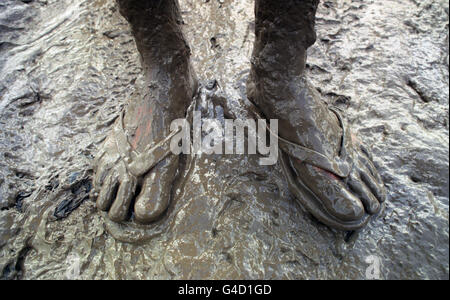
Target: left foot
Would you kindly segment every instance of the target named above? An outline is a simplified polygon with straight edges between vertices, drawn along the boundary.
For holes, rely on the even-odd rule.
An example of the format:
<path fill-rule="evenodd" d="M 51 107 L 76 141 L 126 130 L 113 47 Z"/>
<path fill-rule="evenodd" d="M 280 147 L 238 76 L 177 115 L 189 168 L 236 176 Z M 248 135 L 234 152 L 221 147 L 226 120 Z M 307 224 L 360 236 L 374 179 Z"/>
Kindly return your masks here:
<path fill-rule="evenodd" d="M 249 99 L 257 105 L 267 119 L 279 119 L 279 137 L 295 145 L 299 145 L 324 155 L 331 162 L 341 163 L 340 152 L 344 146 L 353 167 L 347 171 L 341 173 L 339 169 L 335 172 L 333 168 L 323 167 L 320 161 L 314 159 L 302 161 L 287 152 L 283 159 L 287 171 L 293 171 L 288 175 L 293 178 L 290 184 L 297 185 L 291 188 L 296 196 L 309 199 L 299 199 L 314 216 L 324 223 L 332 227 L 345 230 L 357 230 L 366 224 L 370 216 L 378 213 L 381 208 L 381 203 L 385 201 L 386 195 L 383 183 L 376 169 L 371 160 L 369 153 L 354 134 L 347 132 L 350 136 L 344 142 L 342 138 L 345 128 L 341 128 L 337 115 L 326 107 L 319 97 L 317 92 L 309 86 L 304 78 L 292 78 L 280 91 L 268 90 L 262 85 L 249 89 Z M 266 95 L 278 95 L 283 98 L 292 101 L 270 101 Z M 309 193 L 298 192 L 306 187 Z"/>
<path fill-rule="evenodd" d="M 329 109 L 321 99 L 319 94 L 307 81 L 304 74 L 307 48 L 315 42 L 314 17 L 318 1 L 286 1 L 281 4 L 262 0 L 256 0 L 256 37 L 250 78 L 247 86 L 248 98 L 257 106 L 267 119 L 279 119 L 280 148 L 284 151 L 282 161 L 291 189 L 303 205 L 319 220 L 332 227 L 345 230 L 357 230 L 366 224 L 370 216 L 379 212 L 386 195 L 383 183 L 371 160 L 370 155 L 355 136 L 344 126 L 339 114 Z"/>

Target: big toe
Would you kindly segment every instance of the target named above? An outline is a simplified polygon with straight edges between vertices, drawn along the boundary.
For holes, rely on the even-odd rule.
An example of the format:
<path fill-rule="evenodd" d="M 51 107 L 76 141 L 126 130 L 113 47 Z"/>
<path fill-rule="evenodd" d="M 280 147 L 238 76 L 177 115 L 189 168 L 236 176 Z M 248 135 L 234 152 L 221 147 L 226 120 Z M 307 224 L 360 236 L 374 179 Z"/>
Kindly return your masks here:
<path fill-rule="evenodd" d="M 363 218 L 365 214 L 364 206 L 359 199 L 346 189 L 342 187 L 340 187 L 334 199 L 330 198 L 331 203 L 330 204 L 331 208 L 329 209 L 331 214 L 341 220 L 348 221 L 357 221 Z"/>
<path fill-rule="evenodd" d="M 365 213 L 364 206 L 360 199 L 353 194 L 344 184 L 341 179 L 329 172 L 308 164 L 300 163 L 295 163 L 295 167 L 301 176 L 302 180 L 317 197 L 325 208 L 328 213 L 339 220 L 344 222 L 359 221 L 364 217 Z"/>
<path fill-rule="evenodd" d="M 169 205 L 171 194 L 173 180 L 176 175 L 178 164 L 178 156 L 172 156 L 167 158 L 154 167 L 144 179 L 141 192 L 136 201 L 134 209 L 135 218 L 138 223 L 147 224 L 157 221 L 166 210 Z"/>

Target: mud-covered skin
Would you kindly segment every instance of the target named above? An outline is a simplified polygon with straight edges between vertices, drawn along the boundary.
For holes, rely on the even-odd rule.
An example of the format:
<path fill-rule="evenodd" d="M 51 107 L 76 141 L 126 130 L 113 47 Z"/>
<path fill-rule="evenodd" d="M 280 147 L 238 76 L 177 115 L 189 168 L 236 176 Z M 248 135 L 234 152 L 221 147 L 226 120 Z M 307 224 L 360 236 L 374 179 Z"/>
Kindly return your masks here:
<path fill-rule="evenodd" d="M 322 99 L 343 109 L 349 125 L 372 150 L 375 163 L 387 187 L 389 199 L 382 217 L 372 219 L 362 232 L 344 240 L 347 234 L 319 224 L 294 199 L 278 166 L 261 168 L 258 156 L 203 157 L 197 160 L 191 172 L 181 172 L 168 212 L 163 215 L 159 234 L 146 242 L 135 244 L 120 241 L 120 234 L 129 239 L 132 235 L 124 230 L 134 223 L 115 223 L 97 213 L 94 201 L 85 201 L 65 219 L 55 222 L 48 221 L 44 213 L 53 214 L 57 205 L 72 196 L 71 185 L 90 175 L 91 155 L 96 155 L 102 139 L 112 130 L 111 120 L 117 118 L 133 91 L 145 91 L 139 55 L 127 22 L 119 13 L 114 0 L 53 0 L 25 2 L 13 0 L 2 0 L 0 6 L 0 23 L 14 30 L 0 33 L 3 41 L 27 46 L 0 49 L 0 60 L 4 62 L 0 85 L 8 88 L 1 91 L 0 146 L 0 206 L 21 191 L 38 190 L 22 201 L 23 213 L 14 208 L 0 211 L 0 274 L 10 277 L 16 272 L 24 279 L 64 279 L 72 257 L 79 258 L 82 279 L 365 279 L 369 255 L 380 258 L 382 279 L 449 279 L 448 230 L 448 28 L 448 1 L 388 0 L 322 1 L 316 18 L 317 41 L 308 51 L 307 75 L 313 86 L 319 88 Z M 245 87 L 254 36 L 254 2 L 241 0 L 207 1 L 179 0 L 185 22 L 183 28 L 192 49 L 192 64 L 201 80 L 215 79 L 223 89 L 227 100 L 241 111 L 238 100 L 246 98 Z M 417 85 L 416 89 L 433 101 L 427 103 L 408 85 L 405 76 Z M 105 231 L 105 220 L 117 226 L 118 234 L 114 236 Z M 24 106 L 34 100 L 31 88 L 40 93 L 42 102 Z M 5 12 L 20 13 L 20 18 L 11 20 Z M 216 36 L 219 47 L 211 49 L 210 40 Z M 34 178 L 14 175 L 19 170 L 31 174 Z M 12 102 L 28 91 L 31 96 Z M 53 192 L 46 190 L 51 179 Z M 37 15 L 29 22 L 28 13 Z M 150 231 L 156 226 L 142 225 Z"/>
<path fill-rule="evenodd" d="M 332 161 L 338 157 L 342 146 L 342 138 L 345 128 L 341 128 L 337 117 L 320 98 L 318 92 L 311 87 L 304 76 L 307 49 L 314 44 L 316 37 L 314 26 L 318 0 L 303 0 L 277 1 L 257 0 L 255 4 L 256 24 L 256 38 L 252 61 L 252 67 L 248 87 L 248 96 L 259 108 L 267 119 L 279 119 L 279 133 L 282 138 L 325 155 Z M 305 162 L 290 158 L 290 164 L 297 181 L 301 181 L 319 204 L 306 206 L 314 216 L 327 225 L 340 229 L 349 230 L 359 229 L 367 223 L 368 216 L 379 212 L 386 193 L 382 182 L 367 150 L 359 143 L 357 138 L 349 132 L 352 138 L 347 139 L 345 147 L 353 159 L 353 168 L 345 178 L 324 170 L 317 163 Z"/>
<path fill-rule="evenodd" d="M 180 26 L 182 21 L 177 0 L 163 1 L 117 0 L 120 12 L 129 22 L 141 57 L 146 83 L 146 90 L 130 99 L 122 123 L 122 117 L 117 121 L 114 130 L 120 135 L 124 129 L 127 141 L 120 142 L 114 131 L 109 135 L 96 157 L 95 167 L 94 186 L 97 193 L 97 208 L 107 212 L 110 219 L 117 222 L 125 221 L 129 217 L 130 207 L 135 199 L 134 216 L 137 222 L 146 224 L 155 221 L 165 212 L 170 200 L 171 187 L 178 168 L 178 157 L 171 155 L 166 157 L 155 154 L 156 160 L 160 162 L 154 166 L 145 166 L 149 162 L 123 153 L 133 151 L 137 153 L 148 152 L 151 147 L 157 144 L 169 135 L 171 122 L 176 119 L 183 118 L 196 88 L 196 79 L 189 62 L 190 50 L 184 39 Z M 130 172 L 130 164 L 137 165 L 141 172 Z M 125 144 L 129 145 L 125 151 L 119 151 Z M 139 186 L 140 194 L 136 195 Z"/>

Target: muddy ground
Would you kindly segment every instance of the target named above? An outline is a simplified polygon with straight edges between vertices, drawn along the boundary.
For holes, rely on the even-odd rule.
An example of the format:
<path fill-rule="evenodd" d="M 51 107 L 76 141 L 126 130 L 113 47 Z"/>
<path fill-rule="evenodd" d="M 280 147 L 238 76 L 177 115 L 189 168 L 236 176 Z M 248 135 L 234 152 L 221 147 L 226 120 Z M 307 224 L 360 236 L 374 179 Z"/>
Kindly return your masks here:
<path fill-rule="evenodd" d="M 334 231 L 317 222 L 297 204 L 288 190 L 279 166 L 260 167 L 256 156 L 219 156 L 185 157 L 170 210 L 160 222 L 148 227 L 112 224 L 96 211 L 93 201 L 89 199 L 92 157 L 133 92 L 142 89 L 141 69 L 138 54 L 127 24 L 119 14 L 113 0 L 1 0 L 0 8 L 0 279 L 365 279 L 369 256 L 381 262 L 381 279 L 449 279 L 449 101 L 448 0 L 386 0 L 322 0 L 317 19 L 318 42 L 309 51 L 308 71 L 312 82 L 327 101 L 343 108 L 349 122 L 371 148 L 389 193 L 385 211 L 362 231 L 354 234 Z M 185 21 L 184 28 L 193 52 L 194 67 L 203 83 L 215 79 L 230 103 L 237 107 L 245 95 L 245 85 L 254 35 L 253 0 L 180 0 Z M 204 112 L 221 117 L 221 109 L 212 105 L 206 97 Z"/>

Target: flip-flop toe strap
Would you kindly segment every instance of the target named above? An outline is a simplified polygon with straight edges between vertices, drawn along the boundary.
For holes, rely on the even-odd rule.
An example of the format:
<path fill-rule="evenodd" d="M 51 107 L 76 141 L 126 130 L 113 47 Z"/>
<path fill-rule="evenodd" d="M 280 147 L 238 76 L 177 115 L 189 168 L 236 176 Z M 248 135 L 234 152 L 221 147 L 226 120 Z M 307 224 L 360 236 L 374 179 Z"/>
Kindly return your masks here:
<path fill-rule="evenodd" d="M 279 143 L 281 149 L 286 153 L 293 158 L 297 159 L 302 162 L 315 166 L 328 171 L 340 177 L 344 178 L 349 176 L 352 166 L 347 161 L 337 158 L 334 160 L 329 159 L 328 157 L 320 153 L 310 149 L 289 142 L 280 138 Z"/>
<path fill-rule="evenodd" d="M 290 156 L 301 161 L 328 171 L 340 177 L 344 178 L 348 177 L 353 167 L 353 161 L 347 150 L 348 144 L 348 130 L 342 117 L 338 111 L 332 107 L 328 107 L 332 112 L 336 114 L 343 132 L 342 131 L 341 148 L 339 152 L 339 156 L 332 159 L 318 152 L 288 141 L 280 137 L 279 142 L 280 148 Z"/>
<path fill-rule="evenodd" d="M 115 126 L 114 131 L 117 148 L 126 165 L 127 170 L 134 176 L 139 177 L 145 174 L 161 161 L 171 154 L 170 144 L 173 137 L 181 131 L 181 127 L 178 131 L 173 131 L 164 139 L 155 145 L 152 145 L 146 148 L 142 153 L 132 150 L 132 148 L 128 141 L 123 125 L 123 113 L 121 113 L 117 126 Z"/>
<path fill-rule="evenodd" d="M 339 156 L 331 159 L 323 154 L 313 150 L 286 140 L 271 132 L 269 127 L 267 128 L 271 134 L 278 138 L 279 146 L 281 149 L 291 157 L 297 159 L 302 162 L 315 166 L 332 173 L 342 178 L 348 177 L 353 167 L 353 159 L 346 149 L 349 145 L 349 139 L 348 141 L 349 133 L 347 127 L 342 117 L 336 108 L 330 107 L 329 108 L 332 112 L 336 114 L 343 132 L 341 142 L 341 148 L 339 152 Z M 254 113 L 258 118 L 262 118 L 258 113 L 254 112 Z"/>

